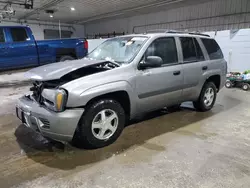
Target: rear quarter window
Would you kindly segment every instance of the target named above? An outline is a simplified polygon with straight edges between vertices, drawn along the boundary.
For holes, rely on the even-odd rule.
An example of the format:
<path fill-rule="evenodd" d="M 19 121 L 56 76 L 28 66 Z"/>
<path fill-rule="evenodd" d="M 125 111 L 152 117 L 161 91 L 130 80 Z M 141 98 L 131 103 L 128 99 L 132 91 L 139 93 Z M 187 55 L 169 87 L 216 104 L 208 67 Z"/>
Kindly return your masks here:
<path fill-rule="evenodd" d="M 219 46 L 215 40 L 213 39 L 201 39 L 205 47 L 210 58 L 210 60 L 222 59 L 223 58 L 223 54 Z"/>

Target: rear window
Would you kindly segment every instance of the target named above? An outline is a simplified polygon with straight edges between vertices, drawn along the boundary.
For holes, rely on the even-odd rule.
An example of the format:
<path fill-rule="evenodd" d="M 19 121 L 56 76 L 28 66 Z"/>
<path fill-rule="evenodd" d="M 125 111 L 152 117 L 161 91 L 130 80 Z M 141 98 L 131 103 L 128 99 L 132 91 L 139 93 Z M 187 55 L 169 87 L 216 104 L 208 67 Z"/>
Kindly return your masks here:
<path fill-rule="evenodd" d="M 13 42 L 19 42 L 28 41 L 29 39 L 27 35 L 26 30 L 23 28 L 11 28 L 10 31 L 12 36 Z"/>
<path fill-rule="evenodd" d="M 0 29 L 0 41 L 1 43 L 5 42 L 5 38 L 4 34 L 3 29 Z"/>
<path fill-rule="evenodd" d="M 223 58 L 223 54 L 219 46 L 215 40 L 213 39 L 201 39 L 204 45 L 211 60 L 221 59 Z"/>

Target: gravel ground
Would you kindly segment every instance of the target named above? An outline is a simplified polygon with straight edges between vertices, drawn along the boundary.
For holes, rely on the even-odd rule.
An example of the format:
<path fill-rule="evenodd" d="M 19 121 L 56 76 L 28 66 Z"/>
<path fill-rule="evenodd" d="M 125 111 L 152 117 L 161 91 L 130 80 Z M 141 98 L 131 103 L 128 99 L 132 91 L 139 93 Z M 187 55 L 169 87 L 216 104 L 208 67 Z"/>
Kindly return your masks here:
<path fill-rule="evenodd" d="M 201 113 L 194 111 L 190 103 L 185 103 L 180 111 L 172 113 L 168 113 L 164 110 L 148 114 L 143 118 L 126 127 L 123 133 L 116 143 L 108 147 L 96 150 L 84 150 L 68 145 L 52 144 L 36 133 L 26 128 L 14 115 L 14 106 L 16 99 L 28 91 L 28 87 L 10 88 L 0 89 L 1 104 L 0 113 L 0 187 L 40 188 L 44 187 L 59 188 L 89 187 L 104 188 L 110 187 L 114 188 L 153 187 L 159 188 L 164 187 L 198 188 L 196 187 L 213 188 L 217 187 L 234 188 L 241 187 L 250 188 L 250 104 L 250 93 L 235 89 L 229 90 L 225 89 L 219 94 L 217 102 L 213 110 L 205 113 Z"/>

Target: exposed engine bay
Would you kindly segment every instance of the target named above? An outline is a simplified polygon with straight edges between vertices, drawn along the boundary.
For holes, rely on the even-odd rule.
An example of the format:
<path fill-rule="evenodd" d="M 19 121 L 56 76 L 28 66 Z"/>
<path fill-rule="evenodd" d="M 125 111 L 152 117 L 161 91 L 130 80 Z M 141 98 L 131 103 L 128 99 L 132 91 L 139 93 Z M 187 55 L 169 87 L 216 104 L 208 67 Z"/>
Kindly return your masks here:
<path fill-rule="evenodd" d="M 94 74 L 102 72 L 113 69 L 120 66 L 118 63 L 111 62 L 107 61 L 109 62 L 104 62 L 100 64 L 96 65 L 86 66 L 88 67 L 83 67 L 66 74 L 59 79 L 52 80 L 46 81 L 33 81 L 33 87 L 30 88 L 30 91 L 34 92 L 32 96 L 37 102 L 42 103 L 43 100 L 41 94 L 44 88 L 45 89 L 52 89 L 57 88 L 62 85 L 69 82 L 77 79 L 83 77 Z"/>

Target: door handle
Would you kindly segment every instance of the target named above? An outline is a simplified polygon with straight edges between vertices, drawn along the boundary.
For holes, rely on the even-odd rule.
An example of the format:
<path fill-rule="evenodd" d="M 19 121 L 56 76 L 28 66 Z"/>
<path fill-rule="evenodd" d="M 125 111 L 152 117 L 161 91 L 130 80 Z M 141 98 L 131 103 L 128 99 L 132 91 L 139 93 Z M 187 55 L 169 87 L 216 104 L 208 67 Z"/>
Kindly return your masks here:
<path fill-rule="evenodd" d="M 173 74 L 175 76 L 180 75 L 181 71 L 174 71 Z"/>
<path fill-rule="evenodd" d="M 203 70 L 207 70 L 209 68 L 207 66 L 203 66 L 202 69 Z"/>

